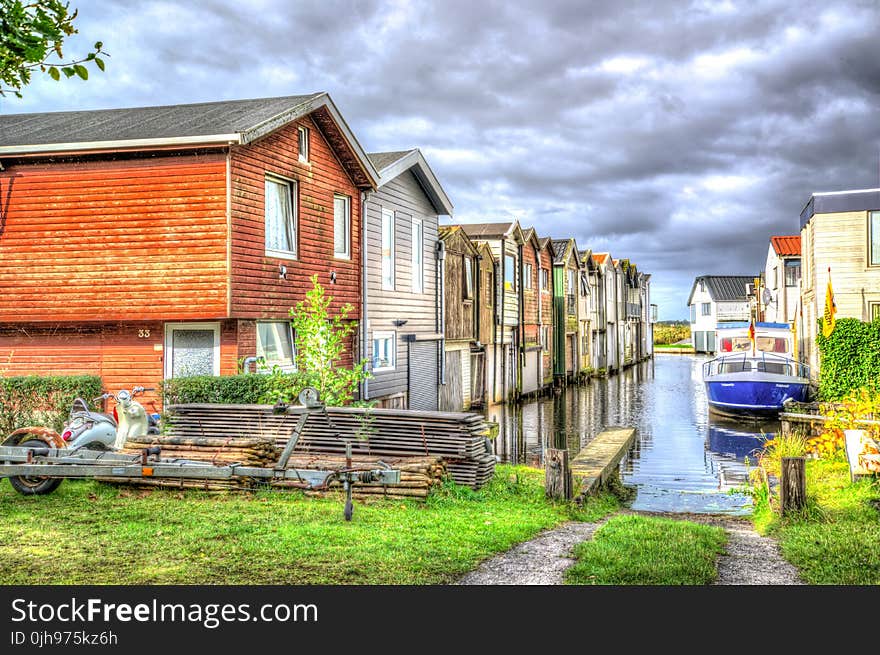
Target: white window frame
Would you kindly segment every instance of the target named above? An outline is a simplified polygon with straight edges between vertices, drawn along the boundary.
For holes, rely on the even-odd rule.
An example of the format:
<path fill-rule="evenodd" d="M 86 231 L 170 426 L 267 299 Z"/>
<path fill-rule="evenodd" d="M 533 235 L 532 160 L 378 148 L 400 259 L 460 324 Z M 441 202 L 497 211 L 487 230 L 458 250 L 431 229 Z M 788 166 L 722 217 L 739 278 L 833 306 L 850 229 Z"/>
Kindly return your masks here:
<path fill-rule="evenodd" d="M 701 303 L 701 307 L 700 316 L 703 317 L 707 316 L 711 316 L 711 303 Z"/>
<path fill-rule="evenodd" d="M 874 313 L 876 309 L 880 314 L 880 302 L 868 302 L 868 313 L 867 318 L 868 322 L 872 322 L 874 319 Z"/>
<path fill-rule="evenodd" d="M 334 257 L 338 259 L 351 259 L 351 198 L 343 194 L 336 193 L 334 196 Z M 336 209 L 338 201 L 343 201 L 345 214 L 343 218 L 344 242 L 345 249 L 341 251 L 336 250 L 337 230 L 338 229 Z"/>
<path fill-rule="evenodd" d="M 259 336 L 259 325 L 267 323 L 280 324 L 285 324 L 289 336 L 291 348 L 291 360 L 289 364 L 282 360 L 270 360 L 266 359 L 262 364 L 258 364 L 258 370 L 261 372 L 271 373 L 274 366 L 278 365 L 282 371 L 289 372 L 294 372 L 296 369 L 296 343 L 291 322 L 288 320 L 258 320 L 256 323 L 256 351 L 259 357 L 259 345 L 260 341 Z"/>
<path fill-rule="evenodd" d="M 694 325 L 697 321 L 697 312 L 696 305 L 695 303 L 690 305 L 690 323 Z"/>
<path fill-rule="evenodd" d="M 395 290 L 396 286 L 396 235 L 395 214 L 391 209 L 382 208 L 381 213 L 380 238 L 380 274 L 383 290 Z M 386 259 L 384 252 L 385 227 L 387 223 L 389 227 L 390 237 L 389 271 L 390 279 L 386 279 L 384 267 L 384 263 Z"/>
<path fill-rule="evenodd" d="M 502 267 L 503 267 L 502 273 L 503 287 L 506 291 L 517 292 L 516 271 L 516 257 L 509 253 L 505 253 L 503 257 Z M 507 280 L 508 268 L 508 263 L 510 263 L 510 281 Z"/>
<path fill-rule="evenodd" d="M 475 293 L 474 274 L 474 261 L 471 257 L 463 256 L 462 259 L 464 271 L 463 290 L 463 296 L 464 300 L 473 301 Z"/>
<path fill-rule="evenodd" d="M 214 367 L 213 375 L 220 376 L 220 322 L 186 322 L 184 323 L 165 323 L 165 333 L 163 357 L 164 379 L 171 379 L 173 371 L 173 332 L 176 330 L 213 330 L 214 334 Z"/>
<path fill-rule="evenodd" d="M 532 279 L 534 272 L 533 265 L 530 263 L 524 263 L 524 289 L 531 290 L 533 287 Z"/>
<path fill-rule="evenodd" d="M 414 217 L 411 220 L 411 266 L 412 280 L 411 289 L 413 293 L 424 293 L 424 220 L 420 218 Z M 416 226 L 418 226 L 420 237 L 417 244 L 415 238 Z"/>
<path fill-rule="evenodd" d="M 870 211 L 868 214 L 868 239 L 867 248 L 868 248 L 867 257 L 868 267 L 880 267 L 880 252 L 877 253 L 877 259 L 874 258 L 873 245 L 875 222 L 879 233 L 880 231 L 880 211 Z M 880 234 L 877 234 L 878 240 L 880 240 Z"/>
<path fill-rule="evenodd" d="M 298 160 L 302 163 L 309 163 L 310 159 L 310 131 L 308 127 L 302 126 L 298 126 Z"/>
<path fill-rule="evenodd" d="M 549 337 L 550 331 L 550 326 L 541 326 L 541 340 L 542 352 L 550 352 L 550 341 Z"/>
<path fill-rule="evenodd" d="M 549 286 L 550 288 L 549 279 L 550 277 L 548 269 L 542 267 L 539 269 L 540 283 L 540 291 L 549 293 Z"/>
<path fill-rule="evenodd" d="M 397 350 L 396 331 L 377 331 L 372 333 L 371 338 L 371 369 L 373 372 L 392 371 L 396 369 Z M 391 360 L 390 365 L 378 367 L 374 367 L 375 357 L 375 341 L 380 340 L 386 340 L 391 339 Z"/>
<path fill-rule="evenodd" d="M 790 288 L 797 287 L 800 281 L 803 270 L 802 269 L 802 263 L 798 260 L 785 260 L 783 266 L 784 286 Z M 797 270 L 798 272 L 797 278 L 793 284 L 789 284 L 789 270 Z"/>
<path fill-rule="evenodd" d="M 266 255 L 274 257 L 294 260 L 298 259 L 298 181 L 273 174 L 266 173 L 264 180 L 264 228 L 265 234 L 264 245 L 266 249 Z M 293 230 L 293 250 L 281 250 L 268 247 L 268 233 L 267 196 L 266 187 L 269 182 L 286 186 L 289 193 L 291 208 L 291 218 Z"/>

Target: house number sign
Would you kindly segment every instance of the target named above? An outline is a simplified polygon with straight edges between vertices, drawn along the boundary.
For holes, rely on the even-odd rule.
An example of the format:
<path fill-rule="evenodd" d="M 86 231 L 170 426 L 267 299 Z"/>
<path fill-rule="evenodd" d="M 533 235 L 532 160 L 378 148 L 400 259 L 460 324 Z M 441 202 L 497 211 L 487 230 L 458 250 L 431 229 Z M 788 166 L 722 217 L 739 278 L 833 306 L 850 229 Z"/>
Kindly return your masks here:
<path fill-rule="evenodd" d="M 138 337 L 141 338 L 149 338 L 150 336 L 150 329 L 139 329 L 138 332 Z"/>

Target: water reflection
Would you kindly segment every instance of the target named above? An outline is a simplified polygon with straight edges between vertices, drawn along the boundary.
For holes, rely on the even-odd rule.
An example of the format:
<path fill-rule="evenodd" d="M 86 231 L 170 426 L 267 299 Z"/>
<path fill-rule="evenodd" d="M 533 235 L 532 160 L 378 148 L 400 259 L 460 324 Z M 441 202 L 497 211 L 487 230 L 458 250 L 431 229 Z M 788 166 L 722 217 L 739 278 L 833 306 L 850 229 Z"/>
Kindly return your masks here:
<path fill-rule="evenodd" d="M 778 428 L 778 423 L 740 423 L 710 419 L 701 376 L 702 357 L 662 355 L 605 380 L 595 380 L 589 385 L 564 389 L 559 395 L 532 400 L 519 406 L 494 406 L 487 411 L 489 418 L 500 423 L 500 432 L 495 445 L 501 460 L 541 467 L 545 448 L 566 448 L 574 455 L 604 428 L 615 425 L 635 426 L 638 430 L 637 444 L 623 464 L 621 471 L 624 482 L 638 488 L 633 508 L 651 511 L 742 513 L 749 510 L 749 498 L 735 491 L 746 482 L 748 470 L 746 462 Z"/>

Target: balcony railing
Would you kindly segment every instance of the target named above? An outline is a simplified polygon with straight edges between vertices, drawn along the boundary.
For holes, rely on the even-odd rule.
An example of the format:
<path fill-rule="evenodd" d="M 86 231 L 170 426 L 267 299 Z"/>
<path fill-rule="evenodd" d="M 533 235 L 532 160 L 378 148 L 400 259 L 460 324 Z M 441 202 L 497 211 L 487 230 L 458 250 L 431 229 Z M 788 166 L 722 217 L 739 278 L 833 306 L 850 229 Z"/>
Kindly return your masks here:
<path fill-rule="evenodd" d="M 641 306 L 636 303 L 626 303 L 626 314 L 627 318 L 641 318 Z"/>

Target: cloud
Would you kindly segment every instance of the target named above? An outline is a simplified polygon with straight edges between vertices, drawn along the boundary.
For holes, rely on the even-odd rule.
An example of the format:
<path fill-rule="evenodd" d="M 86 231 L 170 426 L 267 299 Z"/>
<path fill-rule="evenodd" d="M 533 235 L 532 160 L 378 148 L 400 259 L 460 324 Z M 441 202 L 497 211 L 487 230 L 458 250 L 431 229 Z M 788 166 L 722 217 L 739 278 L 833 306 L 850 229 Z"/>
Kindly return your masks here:
<path fill-rule="evenodd" d="M 110 4 L 81 0 L 79 30 L 66 51 L 72 54 L 101 39 L 110 53 L 106 74 L 93 74 L 89 82 L 38 80 L 26 90 L 25 100 L 3 99 L 0 111 L 13 112 L 164 104 L 330 91 L 363 146 L 372 151 L 421 147 L 455 204 L 459 221 L 520 219 L 553 236 L 574 235 L 580 246 L 628 258 L 650 273 L 662 318 L 682 317 L 693 277 L 710 273 L 755 274 L 762 264 L 770 234 L 797 232 L 799 210 L 814 191 L 878 186 L 880 63 L 876 35 L 880 10 L 875 2 L 693 1 L 586 3 L 577 0 L 412 2 L 399 0 L 297 2 L 210 0 L 196 4 L 126 0 Z"/>

